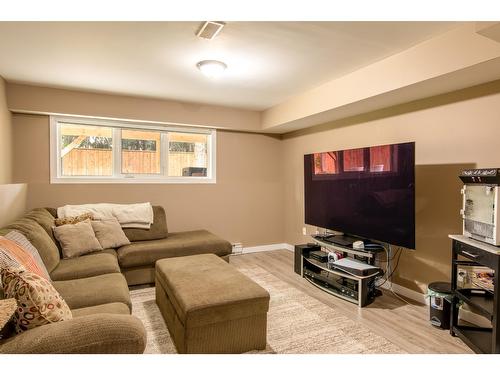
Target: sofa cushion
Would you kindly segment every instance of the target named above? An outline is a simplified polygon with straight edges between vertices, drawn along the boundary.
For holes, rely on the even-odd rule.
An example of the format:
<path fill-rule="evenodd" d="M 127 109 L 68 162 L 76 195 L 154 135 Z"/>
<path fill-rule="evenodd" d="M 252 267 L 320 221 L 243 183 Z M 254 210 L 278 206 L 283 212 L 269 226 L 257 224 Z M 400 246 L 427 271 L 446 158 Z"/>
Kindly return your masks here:
<path fill-rule="evenodd" d="M 37 208 L 24 215 L 24 217 L 32 219 L 36 221 L 45 231 L 55 243 L 55 238 L 52 231 L 52 228 L 55 224 L 55 218 L 47 209 L 43 208 Z"/>
<path fill-rule="evenodd" d="M 82 316 L 105 313 L 114 314 L 130 315 L 130 309 L 126 304 L 118 302 L 113 303 L 109 303 L 101 305 L 87 307 L 71 310 L 74 318 Z"/>
<path fill-rule="evenodd" d="M 75 258 L 62 259 L 50 275 L 52 280 L 56 281 L 77 279 L 101 275 L 111 273 L 119 273 L 120 271 L 116 255 L 106 252 L 100 252 L 98 253 L 90 254 Z"/>
<path fill-rule="evenodd" d="M 87 220 L 74 224 L 68 224 L 53 228 L 54 234 L 61 246 L 64 258 L 74 258 L 82 255 L 101 250 L 103 249 L 96 237 L 90 221 L 88 218 Z"/>
<path fill-rule="evenodd" d="M 34 273 L 21 269 L 5 268 L 1 270 L 0 275 L 4 289 L 5 298 L 15 298 L 18 304 L 18 308 L 13 316 L 16 332 L 19 333 L 44 325 L 61 321 L 72 319 L 72 314 L 68 306 L 64 300 L 48 280 Z"/>
<path fill-rule="evenodd" d="M 121 267 L 134 267 L 152 265 L 159 259 L 182 256 L 211 253 L 221 256 L 231 253 L 232 247 L 228 241 L 222 239 L 208 231 L 204 230 L 170 233 L 167 238 L 158 240 L 135 242 L 129 245 L 121 247 L 117 250 L 119 263 Z"/>
<path fill-rule="evenodd" d="M 75 309 L 92 306 L 107 304 L 107 303 L 120 302 L 126 304 L 131 311 L 131 302 L 128 287 L 125 279 L 123 275 L 119 273 L 111 273 L 102 275 L 79 279 L 59 281 L 54 281 L 53 285 L 65 300 L 71 309 Z"/>
<path fill-rule="evenodd" d="M 163 207 L 159 206 L 152 206 L 153 210 L 153 223 L 149 229 L 127 228 L 123 228 L 123 230 L 128 239 L 133 242 L 136 241 L 144 241 L 162 239 L 168 237 L 168 231 L 166 219 L 166 215 Z"/>
<path fill-rule="evenodd" d="M 49 273 L 56 267 L 59 262 L 60 257 L 59 255 L 59 251 L 56 245 L 45 229 L 36 221 L 27 217 L 23 217 L 6 226 L 6 229 L 16 230 L 23 234 L 38 251 Z"/>
<path fill-rule="evenodd" d="M 46 210 L 55 218 L 57 218 L 57 208 L 47 207 L 45 207 L 45 211 Z"/>
<path fill-rule="evenodd" d="M 143 325 L 139 319 L 133 316 L 120 314 L 101 314 L 83 316 L 67 321 L 41 327 L 6 340 L 0 344 L 0 354 L 117 354 L 121 353 L 136 354 L 143 353 L 146 343 L 146 333 Z"/>
<path fill-rule="evenodd" d="M 116 249 L 103 249 L 100 253 L 105 253 L 113 255 L 116 259 L 117 258 L 117 254 Z"/>

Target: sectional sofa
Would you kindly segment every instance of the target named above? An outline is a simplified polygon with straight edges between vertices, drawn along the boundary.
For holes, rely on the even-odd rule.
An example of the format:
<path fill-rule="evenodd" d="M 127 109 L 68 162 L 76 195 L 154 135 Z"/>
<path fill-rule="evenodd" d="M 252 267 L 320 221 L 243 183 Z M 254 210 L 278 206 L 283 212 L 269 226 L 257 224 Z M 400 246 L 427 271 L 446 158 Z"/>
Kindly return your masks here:
<path fill-rule="evenodd" d="M 230 243 L 205 230 L 172 233 L 168 233 L 165 212 L 162 207 L 153 206 L 154 222 L 149 230 L 139 229 L 125 229 L 124 232 L 132 243 L 117 249 L 109 249 L 71 259 L 62 259 L 60 250 L 52 232 L 56 213 L 56 209 L 44 208 L 35 209 L 4 228 L 0 229 L 0 235 L 4 235 L 13 229 L 23 233 L 37 249 L 49 273 L 55 288 L 65 300 L 72 311 L 73 319 L 67 321 L 50 324 L 29 330 L 0 342 L 0 353 L 143 353 L 146 343 L 146 334 L 142 323 L 131 314 L 131 303 L 128 286 L 149 283 L 154 283 L 154 269 L 156 261 L 164 258 L 209 253 L 217 254 L 227 260 L 231 250 Z"/>

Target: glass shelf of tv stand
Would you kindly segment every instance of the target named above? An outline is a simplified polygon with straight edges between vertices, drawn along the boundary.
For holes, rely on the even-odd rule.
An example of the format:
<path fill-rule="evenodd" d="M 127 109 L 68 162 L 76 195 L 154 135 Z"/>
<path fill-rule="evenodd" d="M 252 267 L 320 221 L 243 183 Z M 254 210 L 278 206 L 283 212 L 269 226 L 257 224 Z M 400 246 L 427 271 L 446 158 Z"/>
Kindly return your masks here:
<path fill-rule="evenodd" d="M 337 297 L 358 305 L 360 305 L 359 300 L 355 299 L 356 298 L 346 296 L 334 291 L 319 284 L 310 278 L 306 276 L 303 278 L 316 287 L 328 293 Z"/>
<path fill-rule="evenodd" d="M 370 259 L 370 263 L 374 259 L 377 254 L 384 251 L 383 249 L 375 249 L 371 250 L 363 249 L 355 249 L 348 247 L 329 242 L 317 237 L 313 236 L 312 237 L 315 243 L 328 250 L 348 253 L 354 255 Z"/>
<path fill-rule="evenodd" d="M 320 262 L 314 259 L 303 257 L 303 260 L 323 270 L 333 274 L 348 278 L 354 280 L 367 279 L 375 277 L 373 276 L 375 275 L 361 276 L 353 275 L 338 269 L 332 269 L 328 268 L 327 264 L 322 262 Z"/>

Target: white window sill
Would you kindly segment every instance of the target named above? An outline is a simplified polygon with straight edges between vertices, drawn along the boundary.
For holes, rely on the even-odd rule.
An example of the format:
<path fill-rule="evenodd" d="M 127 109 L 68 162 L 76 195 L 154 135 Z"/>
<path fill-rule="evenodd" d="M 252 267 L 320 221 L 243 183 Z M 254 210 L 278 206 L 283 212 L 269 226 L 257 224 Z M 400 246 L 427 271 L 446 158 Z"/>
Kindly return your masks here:
<path fill-rule="evenodd" d="M 181 177 L 183 178 L 159 179 L 155 179 L 147 178 L 149 179 L 133 178 L 105 178 L 101 179 L 85 178 L 52 178 L 50 182 L 52 184 L 215 184 L 217 179 L 189 177 Z"/>

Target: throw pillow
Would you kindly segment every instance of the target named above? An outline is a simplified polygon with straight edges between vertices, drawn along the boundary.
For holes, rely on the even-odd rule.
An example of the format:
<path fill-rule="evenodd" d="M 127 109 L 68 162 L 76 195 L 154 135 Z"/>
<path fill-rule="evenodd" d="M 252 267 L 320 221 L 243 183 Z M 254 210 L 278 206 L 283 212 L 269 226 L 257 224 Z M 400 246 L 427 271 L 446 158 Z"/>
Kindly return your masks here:
<path fill-rule="evenodd" d="M 46 269 L 38 255 L 39 260 L 35 259 L 32 253 L 12 240 L 2 236 L 0 236 L 0 268 L 3 269 L 9 267 L 14 267 L 16 268 L 21 267 L 40 276 L 50 280 Z M 36 249 L 33 250 L 37 253 Z"/>
<path fill-rule="evenodd" d="M 41 270 L 43 274 L 41 276 L 45 277 L 49 281 L 51 280 L 48 272 L 45 265 L 42 260 L 38 251 L 25 236 L 21 233 L 17 231 L 14 230 L 5 235 L 4 237 L 12 241 L 13 241 L 29 253 L 34 259 Z"/>
<path fill-rule="evenodd" d="M 13 258 L 10 254 L 10 253 L 0 248 L 0 271 L 2 270 L 10 267 L 15 268 L 23 268 L 20 264 L 17 259 Z M 3 286 L 2 281 L 0 276 L 0 299 L 4 299 L 5 298 L 3 290 Z"/>
<path fill-rule="evenodd" d="M 4 293 L 6 298 L 15 298 L 17 302 L 18 307 L 13 317 L 16 331 L 18 333 L 47 324 L 72 319 L 72 313 L 68 306 L 64 300 L 55 289 L 50 282 L 36 274 L 22 269 L 7 268 L 1 270 L 0 277 L 4 286 Z"/>
<path fill-rule="evenodd" d="M 53 228 L 54 235 L 59 242 L 62 248 L 63 258 L 72 258 L 92 252 L 102 250 L 102 247 L 96 237 L 91 224 L 91 222 L 88 218 L 87 220 L 74 224 L 68 224 Z"/>
<path fill-rule="evenodd" d="M 129 240 L 122 229 L 120 224 L 117 219 L 113 218 L 114 219 L 109 219 L 97 221 L 92 221 L 91 224 L 97 238 L 100 244 L 104 249 L 109 248 L 116 248 L 126 245 L 131 244 Z"/>
<path fill-rule="evenodd" d="M 80 215 L 76 216 L 60 218 L 56 218 L 54 222 L 56 226 L 60 226 L 68 224 L 76 224 L 80 222 L 84 221 L 88 219 L 93 220 L 94 218 L 92 213 L 85 213 Z"/>

